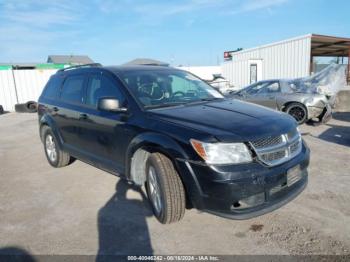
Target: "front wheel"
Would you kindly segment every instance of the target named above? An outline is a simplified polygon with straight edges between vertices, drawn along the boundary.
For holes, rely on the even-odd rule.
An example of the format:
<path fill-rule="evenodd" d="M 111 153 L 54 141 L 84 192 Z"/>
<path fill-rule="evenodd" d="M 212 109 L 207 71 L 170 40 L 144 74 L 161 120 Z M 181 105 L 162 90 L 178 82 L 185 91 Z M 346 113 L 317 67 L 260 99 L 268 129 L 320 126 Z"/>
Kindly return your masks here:
<path fill-rule="evenodd" d="M 170 159 L 159 153 L 152 153 L 148 159 L 146 165 L 147 179 L 146 186 L 148 197 L 152 207 L 154 214 L 159 221 L 164 224 L 168 224 L 179 221 L 183 218 L 185 211 L 186 198 L 185 197 L 185 191 L 182 182 L 173 165 Z"/>
<path fill-rule="evenodd" d="M 286 109 L 286 113 L 287 113 L 290 115 L 297 121 L 298 125 L 300 125 L 306 122 L 307 118 L 307 111 L 305 107 L 301 104 L 297 103 L 293 103 L 289 105 L 288 105 Z"/>

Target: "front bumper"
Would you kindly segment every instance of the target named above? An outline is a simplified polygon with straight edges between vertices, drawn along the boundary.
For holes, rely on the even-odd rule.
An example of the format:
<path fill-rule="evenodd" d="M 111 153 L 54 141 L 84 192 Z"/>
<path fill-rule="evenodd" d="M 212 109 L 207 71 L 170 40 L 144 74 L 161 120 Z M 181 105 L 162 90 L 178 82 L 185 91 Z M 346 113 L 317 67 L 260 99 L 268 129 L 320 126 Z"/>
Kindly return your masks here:
<path fill-rule="evenodd" d="M 190 162 L 183 163 L 187 168 L 186 172 L 190 175 L 195 178 L 198 195 L 189 195 L 197 209 L 221 216 L 234 219 L 246 219 L 258 216 L 269 212 L 276 209 L 292 200 L 303 191 L 307 184 L 308 178 L 307 168 L 309 164 L 310 152 L 304 142 L 302 151 L 299 155 L 285 163 L 278 166 L 270 167 L 265 166 L 261 163 L 255 162 L 248 164 L 225 166 L 208 166 Z M 301 171 L 299 180 L 293 184 L 287 185 L 287 171 L 298 165 Z"/>
<path fill-rule="evenodd" d="M 308 106 L 308 119 L 319 118 L 320 122 L 324 123 L 328 122 L 331 118 L 332 114 L 332 109 L 330 105 L 328 103 L 325 107 L 321 108 L 320 107 Z"/>

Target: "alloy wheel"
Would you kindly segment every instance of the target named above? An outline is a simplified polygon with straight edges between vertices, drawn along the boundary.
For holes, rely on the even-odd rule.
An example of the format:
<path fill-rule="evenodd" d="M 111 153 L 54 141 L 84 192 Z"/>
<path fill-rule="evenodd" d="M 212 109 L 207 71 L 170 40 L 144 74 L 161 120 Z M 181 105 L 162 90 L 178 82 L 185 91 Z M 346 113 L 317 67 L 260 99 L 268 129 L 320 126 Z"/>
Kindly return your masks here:
<path fill-rule="evenodd" d="M 160 214 L 162 209 L 161 194 L 159 183 L 158 183 L 156 171 L 154 167 L 152 166 L 150 166 L 148 174 L 149 192 L 149 196 L 156 213 L 159 214 Z"/>
<path fill-rule="evenodd" d="M 52 135 L 48 134 L 46 137 L 45 142 L 45 147 L 47 155 L 49 159 L 52 163 L 56 162 L 57 158 L 57 151 L 56 147 L 55 142 Z"/>
<path fill-rule="evenodd" d="M 306 115 L 306 113 L 304 109 L 298 106 L 297 106 L 290 108 L 289 113 L 289 114 L 295 118 L 298 123 L 300 123 L 304 122 Z"/>

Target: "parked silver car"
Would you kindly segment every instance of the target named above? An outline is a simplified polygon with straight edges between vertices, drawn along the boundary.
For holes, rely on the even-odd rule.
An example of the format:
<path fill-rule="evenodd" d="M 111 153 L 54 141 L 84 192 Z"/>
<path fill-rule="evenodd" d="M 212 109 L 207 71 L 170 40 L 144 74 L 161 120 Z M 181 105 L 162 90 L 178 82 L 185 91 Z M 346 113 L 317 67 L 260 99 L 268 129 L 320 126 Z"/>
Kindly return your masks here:
<path fill-rule="evenodd" d="M 295 118 L 299 125 L 314 118 L 318 118 L 319 121 L 326 122 L 331 118 L 331 107 L 329 103 L 328 98 L 324 95 L 313 92 L 306 92 L 299 89 L 295 80 L 282 80 L 270 80 L 260 81 L 244 88 L 237 92 L 231 94 L 232 97 L 258 104 L 288 113 Z"/>

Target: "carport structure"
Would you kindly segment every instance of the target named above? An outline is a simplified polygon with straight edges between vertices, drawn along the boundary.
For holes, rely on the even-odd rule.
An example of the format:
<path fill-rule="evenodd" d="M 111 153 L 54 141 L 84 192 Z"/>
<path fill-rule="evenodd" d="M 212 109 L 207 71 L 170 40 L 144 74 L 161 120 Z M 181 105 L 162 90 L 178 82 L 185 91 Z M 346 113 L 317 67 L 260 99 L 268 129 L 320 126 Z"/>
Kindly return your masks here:
<path fill-rule="evenodd" d="M 344 64 L 346 60 L 348 65 L 347 76 L 347 82 L 350 83 L 350 38 L 339 37 L 329 36 L 324 35 L 312 34 L 311 37 L 311 57 L 310 55 L 311 62 L 310 72 L 312 70 L 313 60 L 314 57 L 338 57 L 338 63 Z"/>

